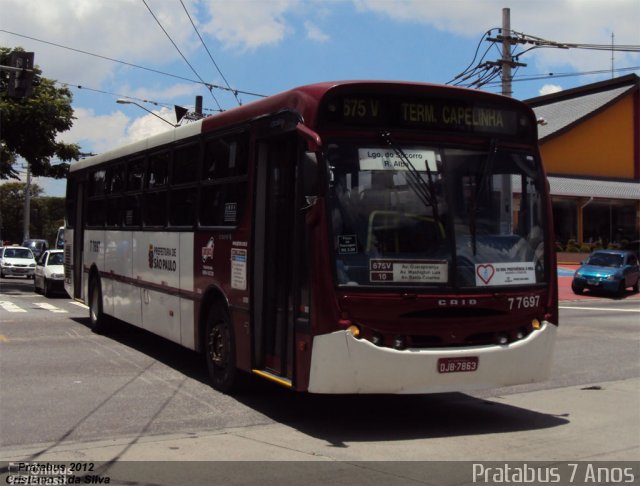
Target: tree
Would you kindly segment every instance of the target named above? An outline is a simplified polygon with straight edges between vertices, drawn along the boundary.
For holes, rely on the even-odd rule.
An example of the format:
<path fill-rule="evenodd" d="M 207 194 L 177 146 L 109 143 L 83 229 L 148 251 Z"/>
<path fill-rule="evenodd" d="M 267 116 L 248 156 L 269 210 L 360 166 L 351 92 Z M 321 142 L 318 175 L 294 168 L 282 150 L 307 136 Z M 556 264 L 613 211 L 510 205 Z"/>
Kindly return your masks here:
<path fill-rule="evenodd" d="M 58 228 L 63 225 L 64 220 L 65 202 L 64 198 L 58 197 L 41 197 L 43 191 L 41 187 L 36 184 L 30 184 L 30 191 L 31 202 L 30 209 L 30 229 L 29 233 L 32 238 L 45 239 L 52 243 Z M 18 182 L 7 182 L 0 185 L 0 240 L 5 240 L 15 243 L 21 243 L 23 234 L 24 206 L 26 183 Z"/>
<path fill-rule="evenodd" d="M 69 89 L 65 87 L 57 88 L 54 81 L 41 76 L 41 72 L 36 66 L 33 84 L 33 93 L 24 99 L 16 99 L 8 96 L 9 73 L 0 71 L 0 179 L 18 178 L 18 174 L 13 166 L 19 157 L 25 158 L 33 175 L 60 178 L 66 177 L 69 165 L 68 161 L 80 159 L 79 145 L 67 144 L 55 140 L 58 134 L 70 129 L 73 123 L 72 95 Z M 8 65 L 12 51 L 24 51 L 20 48 L 12 49 L 0 46 L 0 65 Z M 52 158 L 63 162 L 51 165 Z"/>

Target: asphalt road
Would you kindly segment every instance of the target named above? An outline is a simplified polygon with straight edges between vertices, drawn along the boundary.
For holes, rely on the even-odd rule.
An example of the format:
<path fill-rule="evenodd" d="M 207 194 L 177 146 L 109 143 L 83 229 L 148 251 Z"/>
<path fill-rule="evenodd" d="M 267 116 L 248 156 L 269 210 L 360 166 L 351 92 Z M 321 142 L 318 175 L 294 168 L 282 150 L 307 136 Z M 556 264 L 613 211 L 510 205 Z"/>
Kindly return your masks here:
<path fill-rule="evenodd" d="M 31 280 L 2 279 L 0 289 L 0 460 L 89 460 L 114 462 L 130 460 L 172 461 L 177 460 L 381 461 L 524 460 L 640 460 L 640 332 L 638 300 L 601 298 L 562 303 L 560 330 L 551 377 L 546 383 L 484 391 L 480 393 L 415 396 L 324 396 L 296 394 L 267 383 L 257 382 L 251 389 L 231 398 L 209 388 L 200 356 L 144 331 L 122 324 L 107 336 L 94 335 L 88 328 L 88 310 L 63 295 L 48 299 L 31 292 Z M 329 478 L 351 477 L 370 478 L 361 470 L 338 470 L 327 472 Z M 263 473 L 258 470 L 242 484 L 250 484 Z M 291 467 L 286 477 L 293 480 L 301 472 Z M 372 473 L 371 482 L 383 479 Z"/>

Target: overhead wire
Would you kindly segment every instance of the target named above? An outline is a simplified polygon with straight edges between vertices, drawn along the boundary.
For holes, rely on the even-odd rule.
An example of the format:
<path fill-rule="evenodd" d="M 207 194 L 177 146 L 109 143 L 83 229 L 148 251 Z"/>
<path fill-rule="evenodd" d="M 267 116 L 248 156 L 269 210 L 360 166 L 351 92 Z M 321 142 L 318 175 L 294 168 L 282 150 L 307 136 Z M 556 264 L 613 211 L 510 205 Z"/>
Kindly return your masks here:
<path fill-rule="evenodd" d="M 472 61 L 462 72 L 446 83 L 460 86 L 478 88 L 482 86 L 498 84 L 493 81 L 502 74 L 499 62 L 483 62 L 491 47 L 487 48 L 475 67 L 471 68 L 478 57 L 481 43 L 485 36 L 489 36 L 497 28 L 492 28 L 485 32 L 476 47 Z M 516 44 L 532 44 L 534 45 L 519 52 L 514 48 L 510 55 L 511 60 L 518 60 L 520 56 L 536 48 L 573 48 L 608 51 L 631 52 L 640 52 L 640 46 L 632 45 L 619 45 L 568 43 L 562 43 L 548 40 L 511 30 L 512 35 L 517 35 Z M 605 73 L 615 71 L 623 71 L 634 70 L 638 68 L 623 68 L 614 70 L 611 69 L 562 75 L 555 77 L 574 76 Z M 518 64 L 512 75 L 512 81 L 520 81 L 545 79 L 548 75 L 536 76 L 525 78 L 514 78 L 520 67 Z M 491 41 L 491 46 L 498 49 L 500 59 L 502 59 L 502 54 L 497 44 L 499 39 L 486 38 Z M 469 81 L 473 77 L 477 78 Z"/>
<path fill-rule="evenodd" d="M 229 83 L 216 62 L 213 57 L 205 42 L 195 24 L 185 5 L 182 0 L 179 0 L 186 14 L 190 21 L 193 28 L 210 58 L 213 64 L 225 83 L 228 89 L 231 91 L 239 105 L 242 105 L 242 103 L 238 97 L 238 91 L 232 89 Z"/>
<path fill-rule="evenodd" d="M 267 95 L 254 92 L 236 89 L 230 89 L 226 87 L 211 83 L 205 82 L 201 80 L 197 80 L 183 76 L 170 73 L 156 69 L 121 60 L 103 55 L 72 47 L 17 33 L 3 29 L 0 29 L 1 32 L 23 38 L 55 47 L 102 59 L 112 62 L 158 74 L 198 84 L 203 84 L 209 89 L 219 89 L 262 98 L 267 97 Z"/>
<path fill-rule="evenodd" d="M 485 35 L 489 35 L 495 28 L 492 28 L 483 33 L 477 44 L 473 59 L 469 64 L 462 72 L 446 83 L 447 84 L 451 84 L 457 79 L 467 74 L 468 71 L 474 63 L 477 57 L 481 45 Z M 486 55 L 487 50 L 484 54 Z"/>
<path fill-rule="evenodd" d="M 147 9 L 158 25 L 165 34 L 174 47 L 192 71 L 204 85 L 208 85 L 201 77 L 192 65 L 184 55 L 163 26 L 157 17 L 151 9 L 145 0 L 141 0 Z M 218 107 L 222 110 L 221 106 L 214 94 L 212 89 L 208 89 L 211 95 Z"/>

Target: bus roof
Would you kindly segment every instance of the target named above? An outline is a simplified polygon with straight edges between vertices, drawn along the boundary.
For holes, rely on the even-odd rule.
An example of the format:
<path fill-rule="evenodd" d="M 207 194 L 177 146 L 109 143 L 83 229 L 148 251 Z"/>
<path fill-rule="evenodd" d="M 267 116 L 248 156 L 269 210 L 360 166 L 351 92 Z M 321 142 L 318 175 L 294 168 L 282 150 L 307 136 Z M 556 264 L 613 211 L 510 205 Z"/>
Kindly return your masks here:
<path fill-rule="evenodd" d="M 352 80 L 342 81 L 324 82 L 297 87 L 202 119 L 161 133 L 150 137 L 71 164 L 71 172 L 131 154 L 136 153 L 191 137 L 200 133 L 204 133 L 237 125 L 288 109 L 299 113 L 304 121 L 312 128 L 316 123 L 319 105 L 326 95 L 332 92 L 357 90 L 358 92 L 397 93 L 408 95 L 415 93 L 436 95 L 445 91 L 453 97 L 471 99 L 479 101 L 518 105 L 520 109 L 533 112 L 520 101 L 495 94 L 471 89 L 426 83 L 401 81 L 380 81 Z"/>

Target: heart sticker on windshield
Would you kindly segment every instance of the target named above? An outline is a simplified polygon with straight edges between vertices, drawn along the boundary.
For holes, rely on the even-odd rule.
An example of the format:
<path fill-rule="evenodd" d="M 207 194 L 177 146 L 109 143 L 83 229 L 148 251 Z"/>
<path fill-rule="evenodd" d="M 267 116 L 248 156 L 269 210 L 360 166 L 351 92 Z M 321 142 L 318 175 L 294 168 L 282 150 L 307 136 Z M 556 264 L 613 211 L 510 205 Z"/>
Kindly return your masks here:
<path fill-rule="evenodd" d="M 476 272 L 478 276 L 482 281 L 485 285 L 488 284 L 495 274 L 495 269 L 493 265 L 489 264 L 485 264 L 481 265 L 477 265 Z"/>

